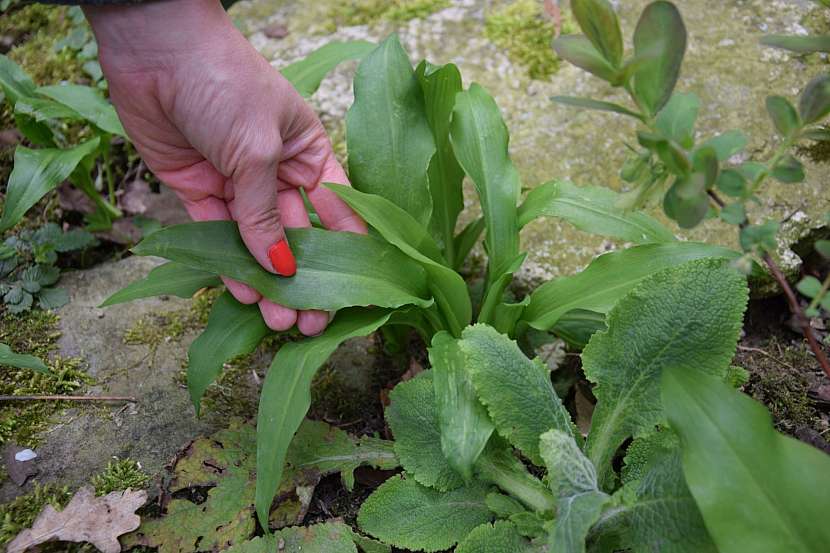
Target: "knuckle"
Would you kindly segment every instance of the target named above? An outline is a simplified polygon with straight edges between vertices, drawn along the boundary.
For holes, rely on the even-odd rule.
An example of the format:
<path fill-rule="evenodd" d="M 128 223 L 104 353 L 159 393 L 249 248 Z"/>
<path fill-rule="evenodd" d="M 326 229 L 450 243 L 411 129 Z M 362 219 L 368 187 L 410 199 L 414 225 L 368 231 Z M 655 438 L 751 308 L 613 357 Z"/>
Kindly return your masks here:
<path fill-rule="evenodd" d="M 279 228 L 279 223 L 280 213 L 278 207 L 275 205 L 262 204 L 255 210 L 248 213 L 240 213 L 237 221 L 241 232 L 260 233 L 273 232 Z"/>

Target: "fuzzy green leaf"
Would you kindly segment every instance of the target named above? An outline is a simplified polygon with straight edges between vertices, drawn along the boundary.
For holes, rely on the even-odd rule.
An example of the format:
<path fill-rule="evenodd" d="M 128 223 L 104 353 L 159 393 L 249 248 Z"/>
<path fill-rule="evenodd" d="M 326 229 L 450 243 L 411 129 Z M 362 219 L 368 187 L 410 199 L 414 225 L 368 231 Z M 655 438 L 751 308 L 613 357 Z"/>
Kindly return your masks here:
<path fill-rule="evenodd" d="M 426 171 L 436 150 L 434 139 L 426 117 L 423 93 L 407 56 L 396 35 L 392 35 L 366 56 L 360 64 L 354 79 L 355 100 L 348 112 L 346 120 L 350 179 L 355 189 L 385 197 L 406 211 L 422 224 L 427 226 L 433 209 Z"/>
<path fill-rule="evenodd" d="M 660 377 L 666 367 L 675 367 L 696 373 L 723 375 L 734 353 L 748 296 L 745 279 L 722 260 L 697 260 L 662 271 L 646 279 L 617 304 L 608 316 L 608 331 L 595 333 L 581 356 L 587 378 L 598 385 L 593 390 L 598 402 L 592 418 L 586 452 L 597 468 L 601 487 L 610 488 L 613 482 L 612 459 L 625 440 L 661 422 L 664 417 L 659 393 Z"/>
<path fill-rule="evenodd" d="M 657 114 L 670 98 L 678 78 L 686 47 L 686 29 L 679 11 L 671 2 L 659 0 L 648 5 L 643 11 L 636 27 L 633 40 L 636 57 L 651 57 L 649 61 L 638 68 L 634 75 L 633 89 L 642 104 L 653 114 Z"/>
<path fill-rule="evenodd" d="M 302 96 L 308 97 L 314 94 L 327 74 L 342 62 L 349 60 L 359 60 L 375 49 L 376 44 L 360 40 L 353 41 L 332 41 L 314 51 L 304 58 L 285 67 L 281 71 L 282 75 L 287 79 Z"/>
<path fill-rule="evenodd" d="M 71 84 L 63 84 L 38 87 L 37 93 L 47 97 L 75 111 L 84 119 L 90 122 L 103 131 L 126 138 L 126 133 L 112 104 L 103 97 L 97 89 L 86 86 Z"/>
<path fill-rule="evenodd" d="M 606 187 L 579 187 L 568 181 L 552 181 L 538 186 L 529 192 L 519 209 L 519 224 L 521 228 L 538 216 L 557 217 L 566 220 L 577 228 L 583 231 L 635 243 L 670 242 L 675 240 L 674 235 L 663 225 L 647 214 L 637 211 L 625 211 L 616 207 L 620 195 Z"/>
<path fill-rule="evenodd" d="M 323 364 L 342 342 L 350 338 L 371 334 L 386 322 L 391 314 L 388 310 L 370 309 L 348 309 L 338 313 L 334 320 L 320 336 L 284 345 L 276 354 L 263 383 L 257 421 L 257 462 L 256 511 L 261 524 L 266 527 L 272 501 L 280 484 L 286 452 L 293 437 L 311 403 L 310 386 L 317 369 Z"/>
<path fill-rule="evenodd" d="M 722 247 L 699 243 L 677 241 L 663 244 L 647 244 L 605 254 L 598 257 L 583 271 L 575 275 L 557 278 L 542 285 L 531 294 L 531 301 L 521 318 L 535 328 L 541 330 L 550 330 L 563 315 L 574 309 L 588 310 L 606 314 L 617 302 L 643 279 L 665 268 L 675 266 L 690 260 L 711 257 L 733 259 L 738 257 L 738 253 Z"/>
<path fill-rule="evenodd" d="M 466 538 L 473 529 L 491 520 L 492 516 L 485 502 L 487 487 L 478 483 L 448 492 L 440 492 L 420 485 L 414 479 L 393 476 L 373 492 L 363 504 L 358 515 L 358 522 L 362 530 L 386 543 L 402 548 L 432 552 L 448 549 Z"/>
<path fill-rule="evenodd" d="M 0 365 L 33 370 L 47 375 L 50 371 L 47 365 L 37 357 L 26 354 L 19 354 L 12 351 L 8 345 L 0 343 Z"/>
<path fill-rule="evenodd" d="M 634 438 L 626 450 L 621 476 L 623 484 L 641 480 L 656 461 L 673 452 L 679 448 L 679 437 L 670 429 L 660 426 L 649 432 Z"/>
<path fill-rule="evenodd" d="M 830 509 L 830 459 L 825 453 L 774 430 L 769 413 L 763 406 L 717 379 L 686 371 L 678 367 L 664 373 L 662 387 L 663 400 L 669 421 L 681 438 L 683 472 L 708 529 L 721 553 L 742 553 L 753 550 L 769 553 L 804 553 L 824 550 L 830 541 L 830 526 L 819 523 Z"/>
<path fill-rule="evenodd" d="M 536 465 L 542 465 L 542 458 L 539 451 L 539 435 L 553 428 L 572 433 L 572 423 L 570 417 L 553 388 L 546 365 L 540 361 L 528 359 L 515 342 L 486 325 L 476 325 L 466 329 L 459 344 L 465 355 L 473 382 L 481 400 L 486 406 L 498 432 L 520 450 Z"/>
<path fill-rule="evenodd" d="M 99 138 L 94 138 L 75 147 L 65 150 L 50 148 L 33 150 L 19 145 L 15 150 L 13 169 L 8 181 L 2 218 L 0 218 L 0 232 L 7 230 L 19 222 L 27 211 L 45 195 L 66 180 L 83 158 L 95 151 L 99 143 Z"/>
<path fill-rule="evenodd" d="M 161 295 L 171 295 L 182 298 L 190 298 L 199 290 L 206 287 L 212 287 L 221 285 L 221 279 L 212 273 L 192 268 L 178 263 L 168 262 L 153 269 L 143 278 L 135 281 L 106 299 L 99 307 L 104 307 L 143 298 Z"/>
<path fill-rule="evenodd" d="M 595 47 L 611 65 L 616 67 L 621 64 L 623 53 L 623 42 L 618 17 L 613 7 L 608 0 L 572 0 L 571 7 L 574 15 L 582 31 Z"/>
<path fill-rule="evenodd" d="M 484 524 L 473 529 L 464 541 L 460 543 L 454 553 L 541 553 L 544 549 L 533 545 L 521 535 L 511 522 L 501 520 L 491 524 Z"/>
<path fill-rule="evenodd" d="M 225 553 L 272 553 L 276 551 L 280 553 L 358 553 L 357 548 L 352 537 L 352 531 L 347 525 L 341 522 L 327 522 L 308 526 L 299 526 L 284 528 L 276 532 L 272 535 L 260 536 L 227 549 Z"/>
<path fill-rule="evenodd" d="M 250 253 L 240 237 L 236 223 L 231 221 L 211 221 L 170 226 L 153 233 L 132 249 L 138 255 L 156 255 L 187 266 L 235 279 L 250 285 L 272 301 L 292 308 L 334 310 L 350 306 L 398 307 L 409 303 L 425 307 L 431 305 L 424 272 L 419 265 L 392 246 L 377 238 L 345 232 L 333 232 L 315 228 L 285 230 L 297 262 L 296 276 L 289 278 L 281 278 L 265 270 Z"/>

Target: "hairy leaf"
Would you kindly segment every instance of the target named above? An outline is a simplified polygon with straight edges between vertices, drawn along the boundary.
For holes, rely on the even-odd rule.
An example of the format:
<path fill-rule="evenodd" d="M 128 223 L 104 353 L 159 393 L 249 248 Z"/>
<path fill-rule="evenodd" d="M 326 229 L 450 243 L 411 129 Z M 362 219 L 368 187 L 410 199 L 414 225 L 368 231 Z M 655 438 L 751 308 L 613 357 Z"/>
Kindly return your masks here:
<path fill-rule="evenodd" d="M 33 370 L 47 375 L 50 371 L 47 365 L 37 357 L 26 354 L 14 353 L 8 345 L 0 343 L 0 365 Z"/>
<path fill-rule="evenodd" d="M 528 553 L 543 552 L 541 548 L 533 546 L 529 541 L 522 536 L 511 522 L 501 520 L 491 524 L 484 524 L 473 529 L 464 541 L 460 543 L 454 553 Z"/>
<path fill-rule="evenodd" d="M 104 307 L 143 298 L 161 295 L 171 295 L 182 298 L 190 298 L 201 288 L 219 286 L 222 280 L 214 274 L 174 262 L 168 262 L 153 269 L 143 278 L 135 281 L 112 295 L 103 302 L 100 307 Z"/>
<path fill-rule="evenodd" d="M 634 74 L 633 90 L 640 102 L 653 114 L 657 114 L 670 98 L 678 78 L 686 47 L 686 29 L 679 11 L 671 2 L 659 0 L 648 5 L 643 11 L 636 27 L 633 40 L 636 57 L 650 57 L 649 62 L 641 65 Z"/>
<path fill-rule="evenodd" d="M 126 133 L 113 106 L 103 97 L 97 89 L 86 86 L 71 84 L 40 86 L 36 92 L 47 97 L 71 109 L 103 131 L 126 138 Z"/>
<path fill-rule="evenodd" d="M 206 328 L 192 343 L 188 351 L 187 383 L 190 396 L 198 415 L 200 411 L 200 402 L 204 393 L 220 374 L 225 363 L 236 357 L 252 352 L 269 331 L 256 304 L 249 305 L 241 304 L 227 290 L 213 304 Z"/>
<path fill-rule="evenodd" d="M 516 343 L 487 325 L 474 325 L 464 331 L 460 346 L 465 355 L 473 382 L 481 400 L 486 405 L 498 432 L 519 449 L 535 464 L 542 465 L 542 459 L 539 452 L 539 435 L 553 428 L 569 433 L 573 430 L 571 419 L 554 390 L 545 364 L 538 360 L 532 361 L 525 356 Z"/>
<path fill-rule="evenodd" d="M 674 235 L 658 221 L 643 212 L 633 211 L 625 211 L 616 207 L 620 195 L 605 187 L 579 187 L 568 181 L 552 181 L 538 186 L 529 192 L 519 209 L 519 223 L 520 228 L 539 216 L 557 217 L 567 221 L 583 231 L 635 243 L 670 242 L 675 240 Z"/>
<path fill-rule="evenodd" d="M 369 41 L 355 40 L 353 41 L 333 41 L 317 49 L 304 58 L 285 67 L 281 71 L 282 75 L 287 79 L 302 96 L 308 97 L 314 94 L 327 74 L 342 62 L 349 60 L 358 60 L 363 58 L 377 46 Z"/>
<path fill-rule="evenodd" d="M 621 475 L 623 484 L 641 480 L 655 462 L 679 449 L 679 439 L 675 432 L 670 429 L 660 426 L 649 432 L 634 438 L 627 448 Z"/>
<path fill-rule="evenodd" d="M 269 369 L 262 387 L 257 423 L 257 462 L 256 511 L 261 524 L 266 525 L 271 504 L 280 484 L 286 452 L 293 437 L 311 403 L 310 386 L 317 369 L 323 364 L 342 342 L 350 338 L 371 334 L 387 321 L 391 314 L 388 310 L 368 309 L 350 309 L 339 312 L 334 320 L 320 336 L 284 345 L 277 353 Z"/>
<path fill-rule="evenodd" d="M 436 408 L 441 432 L 441 448 L 445 457 L 451 466 L 468 482 L 472 481 L 474 464 L 482 452 L 494 429 L 484 406 L 479 402 L 472 382 L 467 358 L 458 341 L 446 332 L 434 335 L 429 352 L 429 358 L 432 369 Z"/>
<path fill-rule="evenodd" d="M 662 244 L 647 244 L 605 254 L 598 257 L 583 271 L 575 275 L 558 278 L 544 284 L 531 293 L 531 301 L 521 318 L 531 326 L 540 330 L 548 330 L 554 327 L 561 317 L 573 309 L 582 309 L 605 314 L 626 294 L 645 278 L 665 268 L 675 266 L 690 260 L 710 257 L 733 259 L 739 257 L 738 253 L 728 249 L 708 244 L 676 241 Z"/>
<path fill-rule="evenodd" d="M 409 60 L 396 35 L 392 35 L 366 56 L 360 64 L 354 79 L 355 100 L 348 112 L 346 120 L 350 179 L 355 189 L 385 197 L 406 211 L 423 225 L 428 224 L 433 208 L 427 177 L 427 170 L 436 149 L 425 111 L 423 92 Z"/>
<path fill-rule="evenodd" d="M 753 550 L 775 553 L 813 552 L 823 550 L 830 541 L 830 525 L 818 523 L 830 509 L 830 459 L 825 453 L 773 430 L 769 413 L 763 406 L 717 379 L 689 371 L 678 366 L 664 373 L 662 387 L 663 400 L 669 421 L 681 438 L 683 472 L 708 529 L 720 553 L 735 553 Z"/>
<path fill-rule="evenodd" d="M 187 266 L 235 279 L 250 285 L 274 302 L 293 308 L 334 310 L 350 306 L 365 306 L 396 307 L 408 304 L 415 304 L 424 307 L 431 305 L 424 272 L 418 265 L 392 246 L 377 238 L 345 232 L 334 232 L 311 228 L 285 230 L 297 262 L 297 272 L 293 278 L 280 278 L 262 268 L 243 243 L 236 224 L 231 221 L 211 221 L 177 225 L 161 229 L 147 237 L 132 250 L 139 255 L 156 255 Z"/>
<path fill-rule="evenodd" d="M 99 143 L 99 138 L 94 138 L 75 147 L 65 150 L 50 148 L 33 150 L 19 145 L 15 151 L 13 169 L 8 181 L 2 218 L 0 218 L 0 232 L 7 230 L 19 222 L 27 211 L 46 194 L 55 188 L 68 177 L 84 157 L 95 151 Z"/>
<path fill-rule="evenodd" d="M 586 452 L 598 470 L 601 487 L 610 488 L 613 482 L 612 458 L 625 440 L 660 423 L 664 417 L 659 391 L 661 373 L 668 367 L 704 374 L 723 375 L 734 353 L 748 296 L 745 279 L 722 260 L 696 260 L 657 273 L 645 280 L 620 301 L 608 315 L 608 330 L 594 334 L 582 354 L 583 366 L 586 376 L 597 385 L 593 391 L 598 401 L 592 419 Z"/>
<path fill-rule="evenodd" d="M 465 538 L 474 528 L 491 520 L 492 516 L 485 502 L 487 487 L 477 483 L 448 492 L 441 492 L 422 486 L 412 479 L 393 476 L 373 492 L 363 504 L 358 515 L 358 522 L 362 530 L 386 543 L 402 548 L 432 552 L 448 549 Z"/>
<path fill-rule="evenodd" d="M 357 549 L 352 537 L 350 528 L 342 522 L 328 522 L 305 526 L 299 526 L 284 528 L 271 535 L 260 536 L 227 549 L 225 553 L 272 553 L 276 551 L 283 553 L 357 553 Z"/>

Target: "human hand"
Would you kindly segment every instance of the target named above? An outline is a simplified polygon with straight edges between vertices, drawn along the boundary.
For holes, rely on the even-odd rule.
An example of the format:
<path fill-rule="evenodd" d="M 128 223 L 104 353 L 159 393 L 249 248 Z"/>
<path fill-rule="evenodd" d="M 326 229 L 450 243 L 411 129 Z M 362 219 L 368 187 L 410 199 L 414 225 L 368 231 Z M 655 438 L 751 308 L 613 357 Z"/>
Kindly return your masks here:
<path fill-rule="evenodd" d="M 177 194 L 194 220 L 232 219 L 237 222 L 242 239 L 259 264 L 274 274 L 293 274 L 293 259 L 282 228 L 311 226 L 300 191 L 302 187 L 326 229 L 366 233 L 365 223 L 335 194 L 319 184 L 325 182 L 349 184 L 344 171 L 335 158 L 325 130 L 312 110 L 292 87 L 235 28 L 217 0 L 175 0 L 122 6 L 88 7 L 84 9 L 98 40 L 100 62 L 109 84 L 110 97 L 129 136 L 148 167 Z M 312 336 L 323 331 L 330 317 L 325 311 L 297 311 L 273 303 L 245 284 L 223 277 L 228 290 L 243 304 L 258 303 L 266 325 L 275 330 L 286 330 L 296 324 L 301 333 Z"/>

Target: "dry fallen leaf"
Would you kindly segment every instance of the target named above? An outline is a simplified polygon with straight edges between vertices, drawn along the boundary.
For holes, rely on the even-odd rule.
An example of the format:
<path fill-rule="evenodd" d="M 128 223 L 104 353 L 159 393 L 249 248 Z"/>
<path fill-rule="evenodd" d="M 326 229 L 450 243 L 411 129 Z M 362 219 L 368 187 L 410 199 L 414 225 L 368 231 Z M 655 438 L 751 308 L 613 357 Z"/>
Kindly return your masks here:
<path fill-rule="evenodd" d="M 52 540 L 76 542 L 88 542 L 94 545 L 104 553 L 118 553 L 122 550 L 117 536 L 137 529 L 140 524 L 140 517 L 133 513 L 146 502 L 147 496 L 146 491 L 135 491 L 113 492 L 103 497 L 95 497 L 94 492 L 90 487 L 83 487 L 75 494 L 68 505 L 61 511 L 56 511 L 51 505 L 47 505 L 37 518 L 31 528 L 22 531 L 8 546 L 7 553 L 22 553 L 30 547 Z"/>

